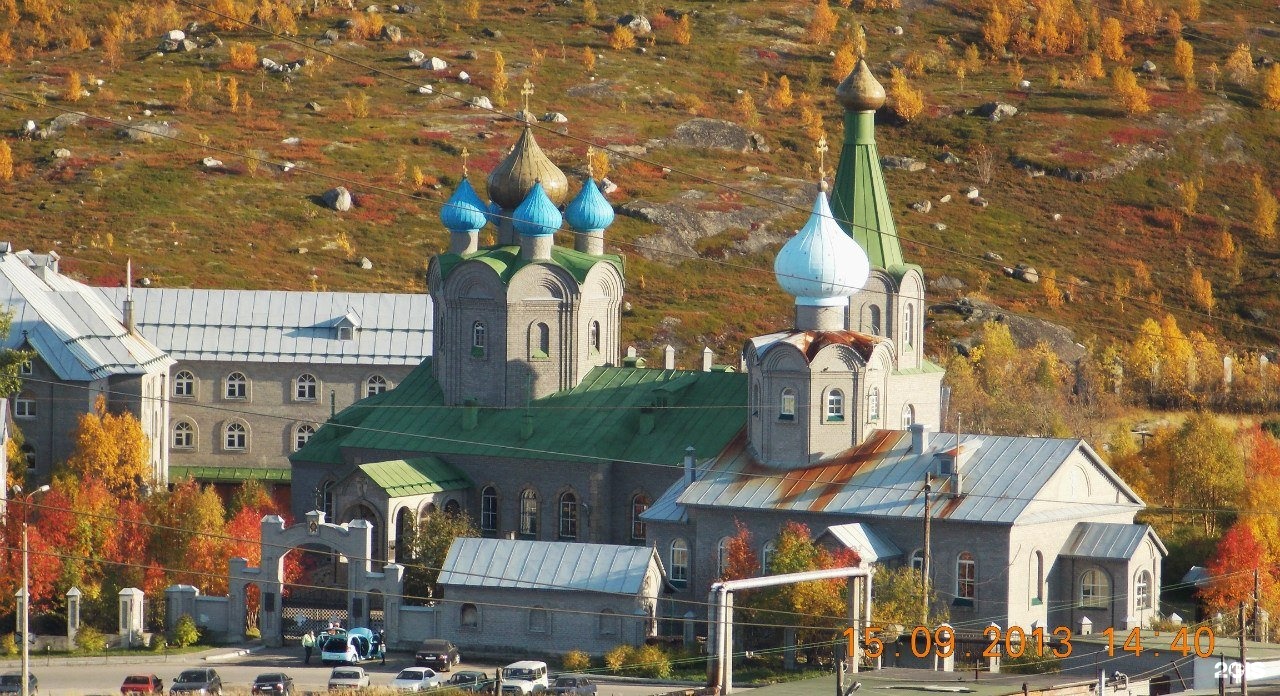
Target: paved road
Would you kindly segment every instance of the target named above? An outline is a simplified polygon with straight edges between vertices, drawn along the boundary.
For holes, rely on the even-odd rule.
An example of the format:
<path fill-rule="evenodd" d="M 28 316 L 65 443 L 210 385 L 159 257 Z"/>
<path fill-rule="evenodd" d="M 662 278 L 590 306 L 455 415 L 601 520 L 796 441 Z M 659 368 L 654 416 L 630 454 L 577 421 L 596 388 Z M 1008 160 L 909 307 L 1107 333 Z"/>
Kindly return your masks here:
<path fill-rule="evenodd" d="M 324 692 L 331 668 L 319 665 L 316 658 L 309 667 L 302 664 L 300 647 L 286 650 L 269 650 L 228 660 L 206 661 L 197 655 L 173 656 L 156 656 L 153 662 L 126 664 L 111 662 L 100 664 L 58 664 L 56 658 L 49 664 L 33 655 L 31 670 L 39 679 L 39 696 L 109 696 L 119 693 L 119 686 L 126 675 L 155 673 L 168 687 L 184 667 L 212 667 L 218 670 L 228 690 L 246 694 L 254 677 L 263 672 L 282 671 L 293 677 L 299 694 L 310 691 Z M 375 662 L 365 664 L 373 686 L 386 686 L 402 668 L 412 665 L 412 657 L 406 654 L 391 654 L 385 666 Z M 647 696 L 671 691 L 678 687 L 647 685 L 600 685 L 599 696 Z M 465 663 L 456 669 L 480 669 L 492 673 L 497 665 Z M 2 671 L 17 670 L 17 665 L 7 665 Z"/>

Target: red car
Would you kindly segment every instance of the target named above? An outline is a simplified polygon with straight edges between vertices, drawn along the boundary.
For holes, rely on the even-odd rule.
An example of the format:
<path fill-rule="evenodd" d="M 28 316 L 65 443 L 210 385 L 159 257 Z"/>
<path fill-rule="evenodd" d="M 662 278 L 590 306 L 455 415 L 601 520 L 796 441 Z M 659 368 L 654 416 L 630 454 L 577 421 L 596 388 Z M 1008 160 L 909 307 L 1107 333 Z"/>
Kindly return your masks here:
<path fill-rule="evenodd" d="M 122 696 L 134 696 L 142 694 L 162 694 L 164 689 L 163 681 L 157 676 L 153 674 L 151 675 L 132 675 L 125 677 L 120 689 Z"/>

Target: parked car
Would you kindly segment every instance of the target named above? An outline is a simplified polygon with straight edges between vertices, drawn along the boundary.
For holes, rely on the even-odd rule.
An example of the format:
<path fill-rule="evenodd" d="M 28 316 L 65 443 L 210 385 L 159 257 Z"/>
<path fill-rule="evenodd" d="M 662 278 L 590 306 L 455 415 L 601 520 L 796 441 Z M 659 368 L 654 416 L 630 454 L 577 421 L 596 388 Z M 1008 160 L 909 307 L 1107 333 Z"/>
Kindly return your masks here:
<path fill-rule="evenodd" d="M 484 672 L 471 670 L 461 670 L 453 673 L 451 677 L 441 685 L 447 688 L 472 693 L 492 693 L 497 680 Z"/>
<path fill-rule="evenodd" d="M 425 691 L 439 686 L 444 678 L 432 669 L 427 667 L 413 667 L 402 670 L 391 682 L 391 687 L 398 690 L 409 691 Z"/>
<path fill-rule="evenodd" d="M 461 660 L 458 648 L 448 640 L 426 639 L 420 646 L 415 654 L 415 665 L 431 667 L 441 672 L 449 672 L 453 666 L 459 664 Z"/>
<path fill-rule="evenodd" d="M 140 695 L 147 694 L 163 694 L 164 686 L 163 681 L 155 674 L 144 675 L 130 675 L 125 677 L 120 688 L 122 696 Z"/>
<path fill-rule="evenodd" d="M 275 696 L 292 696 L 294 692 L 294 682 L 293 678 L 283 673 L 266 673 L 256 676 L 250 689 L 252 694 L 265 694 Z"/>
<path fill-rule="evenodd" d="M 170 690 L 170 696 L 177 696 L 188 695 L 195 696 L 222 696 L 222 684 L 220 676 L 214 668 L 197 668 L 184 670 L 179 676 L 174 678 L 174 683 Z"/>
<path fill-rule="evenodd" d="M 348 631 L 324 636 L 320 646 L 322 664 L 342 664 L 355 665 L 375 657 L 374 650 L 374 635 L 372 631 L 366 628 L 354 628 Z"/>
<path fill-rule="evenodd" d="M 540 661 L 519 661 L 506 666 L 502 671 L 502 693 L 509 695 L 519 694 L 523 696 L 541 692 L 549 689 L 548 673 L 547 663 Z"/>
<path fill-rule="evenodd" d="M 597 686 L 589 677 L 572 675 L 564 675 L 557 677 L 550 690 L 557 696 L 594 696 L 597 691 Z"/>
<path fill-rule="evenodd" d="M 362 667 L 337 667 L 332 670 L 329 678 L 327 687 L 330 691 L 367 688 L 371 685 L 369 677 Z"/>
<path fill-rule="evenodd" d="M 22 677 L 20 672 L 11 672 L 0 675 L 0 694 L 21 694 Z M 31 696 L 36 696 L 38 692 L 38 680 L 33 673 L 28 672 L 28 691 Z"/>

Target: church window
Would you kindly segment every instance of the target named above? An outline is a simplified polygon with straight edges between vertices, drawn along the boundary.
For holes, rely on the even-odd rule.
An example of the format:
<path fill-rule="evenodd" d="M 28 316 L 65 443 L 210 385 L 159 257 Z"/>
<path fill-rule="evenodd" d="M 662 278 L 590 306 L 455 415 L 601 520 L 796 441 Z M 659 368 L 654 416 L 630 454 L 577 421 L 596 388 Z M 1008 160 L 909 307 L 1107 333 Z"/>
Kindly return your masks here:
<path fill-rule="evenodd" d="M 480 321 L 476 321 L 473 325 L 473 339 L 472 348 L 479 350 L 482 355 L 486 345 L 486 327 L 484 323 Z"/>
<path fill-rule="evenodd" d="M 295 400 L 302 401 L 315 401 L 317 397 L 317 380 L 312 374 L 301 374 L 295 381 Z"/>
<path fill-rule="evenodd" d="M 689 550 L 687 542 L 680 537 L 672 541 L 670 548 L 670 580 L 674 583 L 683 586 L 689 581 Z"/>
<path fill-rule="evenodd" d="M 1143 570 L 1137 574 L 1134 587 L 1135 607 L 1138 610 L 1146 610 L 1152 608 L 1151 575 L 1149 571 Z"/>
<path fill-rule="evenodd" d="M 867 421 L 878 421 L 880 416 L 880 396 L 879 389 L 874 387 L 868 392 L 867 401 Z"/>
<path fill-rule="evenodd" d="M 763 545 L 760 557 L 762 574 L 769 574 L 771 562 L 776 554 L 777 543 L 773 540 L 769 540 Z"/>
<path fill-rule="evenodd" d="M 365 398 L 386 392 L 388 388 L 388 383 L 386 379 L 380 375 L 372 375 L 366 380 L 365 387 Z"/>
<path fill-rule="evenodd" d="M 20 370 L 19 371 L 21 375 L 33 375 L 33 366 L 31 360 L 23 361 L 19 366 Z"/>
<path fill-rule="evenodd" d="M 649 497 L 643 494 L 638 494 L 632 497 L 631 506 L 631 537 L 633 541 L 644 541 L 646 536 L 646 525 L 641 516 L 651 505 L 651 501 Z"/>
<path fill-rule="evenodd" d="M 912 553 L 910 564 L 913 570 L 923 572 L 924 558 L 923 550 L 918 549 Z"/>
<path fill-rule="evenodd" d="M 175 449 L 193 449 L 195 444 L 195 434 L 193 425 L 187 421 L 180 421 L 174 425 L 172 440 L 172 447 Z"/>
<path fill-rule="evenodd" d="M 796 408 L 796 395 L 794 390 L 790 388 L 785 388 L 781 390 L 779 420 L 794 420 Z"/>
<path fill-rule="evenodd" d="M 590 322 L 589 331 L 589 345 L 592 350 L 599 352 L 601 348 L 600 323 L 594 320 Z"/>
<path fill-rule="evenodd" d="M 729 557 L 729 545 L 732 539 L 731 537 L 724 537 L 717 543 L 717 577 L 723 578 L 729 569 L 728 565 Z"/>
<path fill-rule="evenodd" d="M 530 609 L 529 615 L 528 630 L 532 633 L 548 633 L 548 614 L 545 608 L 535 606 Z"/>
<path fill-rule="evenodd" d="M 186 370 L 182 370 L 175 374 L 174 381 L 173 392 L 174 396 L 183 397 L 194 397 L 195 379 L 193 372 Z"/>
<path fill-rule="evenodd" d="M 564 539 L 576 539 L 578 535 L 578 504 L 575 493 L 565 492 L 560 497 L 559 528 L 559 538 Z"/>
<path fill-rule="evenodd" d="M 1108 604 L 1110 591 L 1110 583 L 1108 577 L 1103 571 L 1096 569 L 1085 570 L 1081 576 L 1080 583 L 1080 604 L 1085 607 L 1104 607 Z"/>
<path fill-rule="evenodd" d="M 877 305 L 871 305 L 869 309 L 870 321 L 869 331 L 871 335 L 881 335 L 881 308 Z"/>
<path fill-rule="evenodd" d="M 468 628 L 476 628 L 479 624 L 479 619 L 478 610 L 475 604 L 467 603 L 461 606 L 460 611 L 460 626 Z"/>
<path fill-rule="evenodd" d="M 544 323 L 540 322 L 530 326 L 529 343 L 530 358 L 545 358 L 549 357 L 550 345 L 550 333 L 549 326 Z"/>
<path fill-rule="evenodd" d="M 243 373 L 237 372 L 233 372 L 225 379 L 225 389 L 224 393 L 226 399 L 247 399 L 247 379 Z"/>
<path fill-rule="evenodd" d="M 957 562 L 957 575 L 956 598 L 972 600 L 976 597 L 976 563 L 972 554 L 968 552 L 962 552 L 959 556 Z"/>
<path fill-rule="evenodd" d="M 234 422 L 227 425 L 224 430 L 224 441 L 225 449 L 230 450 L 242 451 L 247 449 L 247 442 L 248 432 L 246 426 L 238 422 Z"/>
<path fill-rule="evenodd" d="M 302 424 L 297 427 L 295 431 L 294 452 L 302 449 L 316 432 L 316 428 L 312 425 L 308 424 Z"/>
<path fill-rule="evenodd" d="M 828 392 L 826 408 L 826 421 L 835 421 L 844 421 L 844 396 L 842 390 L 834 389 Z"/>
<path fill-rule="evenodd" d="M 910 428 L 915 423 L 915 417 L 913 405 L 908 404 L 903 407 L 901 416 L 902 422 L 902 429 Z"/>
<path fill-rule="evenodd" d="M 914 331 L 915 320 L 914 319 L 914 305 L 907 304 L 904 311 L 904 344 L 909 348 L 914 345 L 915 340 Z"/>
<path fill-rule="evenodd" d="M 483 490 L 481 496 L 481 507 L 480 524 L 482 532 L 492 533 L 497 531 L 498 527 L 498 499 L 496 488 L 492 486 L 486 486 Z"/>
<path fill-rule="evenodd" d="M 1044 594 L 1044 558 L 1042 552 L 1036 550 L 1031 557 L 1031 565 L 1029 577 L 1033 585 L 1029 594 L 1030 602 L 1032 606 L 1038 606 L 1043 604 Z"/>
<path fill-rule="evenodd" d="M 450 499 L 445 503 L 444 510 L 444 514 L 449 517 L 454 518 L 458 517 L 461 513 L 461 507 L 459 502 L 455 499 Z"/>
<path fill-rule="evenodd" d="M 520 500 L 520 533 L 523 535 L 536 536 L 538 532 L 538 506 L 537 495 L 535 491 L 531 489 L 526 489 L 521 493 Z"/>

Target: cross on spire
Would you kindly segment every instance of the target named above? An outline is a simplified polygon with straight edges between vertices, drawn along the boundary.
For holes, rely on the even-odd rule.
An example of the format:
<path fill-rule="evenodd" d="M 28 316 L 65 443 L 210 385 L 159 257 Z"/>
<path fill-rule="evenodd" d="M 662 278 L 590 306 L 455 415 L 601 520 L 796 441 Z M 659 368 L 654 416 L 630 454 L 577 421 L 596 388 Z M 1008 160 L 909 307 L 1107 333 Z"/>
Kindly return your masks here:
<path fill-rule="evenodd" d="M 529 110 L 529 99 L 534 90 L 534 85 L 527 78 L 522 87 L 520 92 L 523 98 L 523 108 L 527 113 Z"/>
<path fill-rule="evenodd" d="M 587 167 L 589 178 L 594 179 L 594 165 L 593 161 L 595 152 L 595 148 L 593 146 L 589 146 L 587 152 Z"/>
<path fill-rule="evenodd" d="M 468 175 L 468 163 L 469 153 L 468 149 L 464 146 L 461 151 L 462 165 L 462 170 L 463 178 L 466 178 Z"/>
<path fill-rule="evenodd" d="M 819 167 L 818 172 L 820 181 L 821 180 L 825 179 L 825 155 L 829 148 L 824 134 L 820 138 L 815 146 L 815 152 L 817 153 L 819 160 Z"/>

